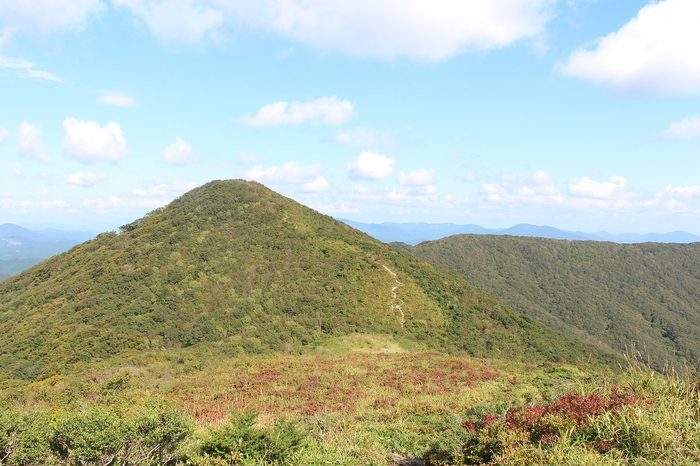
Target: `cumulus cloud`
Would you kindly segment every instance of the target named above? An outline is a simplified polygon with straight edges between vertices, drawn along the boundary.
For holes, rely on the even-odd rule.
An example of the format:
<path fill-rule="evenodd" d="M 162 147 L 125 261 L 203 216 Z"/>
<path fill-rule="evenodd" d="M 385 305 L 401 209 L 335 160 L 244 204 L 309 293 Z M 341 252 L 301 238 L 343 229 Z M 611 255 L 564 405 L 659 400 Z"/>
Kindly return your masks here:
<path fill-rule="evenodd" d="M 255 116 L 247 115 L 240 120 L 248 126 L 262 127 L 291 125 L 297 125 L 307 122 L 319 122 L 329 125 L 339 125 L 350 120 L 354 113 L 354 105 L 348 100 L 338 100 L 336 96 L 325 97 L 304 103 L 300 102 L 291 102 L 281 101 L 262 107 Z"/>
<path fill-rule="evenodd" d="M 663 134 L 665 138 L 670 139 L 686 140 L 700 137 L 700 117 L 696 116 L 692 116 L 671 124 L 667 130 Z"/>
<path fill-rule="evenodd" d="M 537 37 L 543 32 L 546 24 L 553 14 L 554 0 L 492 0 L 481 2 L 466 2 L 462 0 L 435 0 L 428 2 L 421 0 L 336 0 L 331 2 L 324 0 L 263 0 L 256 2 L 231 4 L 231 12 L 240 22 L 290 38 L 324 51 L 336 51 L 352 55 L 391 59 L 406 57 L 423 61 L 437 61 L 447 59 L 465 51 L 484 51 L 507 46 L 518 40 Z"/>
<path fill-rule="evenodd" d="M 661 191 L 657 193 L 657 198 L 683 198 L 687 199 L 696 198 L 700 198 L 700 187 L 694 185 L 685 187 L 673 187 L 669 185 Z"/>
<path fill-rule="evenodd" d="M 375 180 L 388 178 L 393 172 L 393 168 L 397 159 L 387 157 L 381 154 L 364 151 L 345 168 L 350 178 L 356 180 L 362 179 Z"/>
<path fill-rule="evenodd" d="M 528 203 L 541 204 L 561 204 L 565 201 L 564 197 L 556 187 L 550 174 L 545 171 L 540 170 L 535 172 L 531 175 L 509 174 L 502 174 L 498 182 L 487 183 L 482 186 L 482 192 L 488 202 Z"/>
<path fill-rule="evenodd" d="M 268 32 L 306 44 L 319 50 L 386 59 L 406 57 L 423 61 L 441 61 L 467 51 L 484 51 L 507 46 L 520 40 L 540 37 L 553 14 L 556 0 L 491 0 L 487 2 L 466 2 L 458 0 L 338 0 L 331 2 L 323 0 L 261 0 L 251 1 L 195 0 L 111 0 L 111 4 L 126 11 L 143 22 L 155 37 L 164 42 L 195 43 L 208 37 L 215 39 L 229 28 L 243 26 Z M 104 0 L 51 0 L 9 1 L 0 1 L 0 24 L 10 28 L 49 32 L 82 27 L 91 16 L 95 16 L 105 9 Z"/>
<path fill-rule="evenodd" d="M 18 132 L 18 141 L 20 154 L 24 157 L 30 159 L 34 159 L 48 162 L 50 159 L 45 150 L 44 144 L 41 138 L 41 132 L 37 127 L 30 124 L 26 121 L 23 121 Z"/>
<path fill-rule="evenodd" d="M 261 166 L 257 166 L 245 173 L 246 178 L 262 182 L 299 184 L 304 183 L 315 182 L 320 175 L 324 170 L 322 166 L 317 164 L 304 167 L 299 165 L 295 162 L 290 162 L 280 166 L 276 166 L 265 168 Z"/>
<path fill-rule="evenodd" d="M 316 179 L 310 182 L 301 185 L 301 190 L 305 192 L 318 192 L 326 190 L 330 188 L 330 185 L 326 179 L 322 177 L 317 177 Z"/>
<path fill-rule="evenodd" d="M 400 185 L 413 186 L 424 186 L 432 184 L 434 180 L 434 171 L 422 168 L 411 172 L 407 174 L 402 171 L 398 173 L 398 181 Z"/>
<path fill-rule="evenodd" d="M 700 30 L 697 26 L 700 15 L 700 3 L 696 0 L 668 0 L 650 3 L 639 11 L 638 15 L 617 31 L 597 40 L 591 49 L 582 48 L 571 54 L 566 62 L 558 67 L 563 74 L 580 78 L 610 87 L 621 92 L 671 94 L 695 94 L 700 92 L 700 55 L 697 51 L 697 45 L 700 41 Z"/>
<path fill-rule="evenodd" d="M 354 130 L 339 130 L 336 134 L 334 139 L 336 143 L 357 147 L 363 149 L 379 149 L 392 152 L 399 148 L 400 144 L 394 135 L 389 133 L 379 134 L 367 128 L 359 128 Z"/>
<path fill-rule="evenodd" d="M 700 208 L 700 186 L 694 185 L 683 187 L 676 187 L 669 185 L 657 192 L 653 199 L 648 199 L 643 202 L 643 206 L 648 209 L 664 212 L 696 214 Z"/>
<path fill-rule="evenodd" d="M 66 179 L 67 183 L 85 187 L 91 187 L 96 185 L 107 178 L 106 174 L 102 173 L 101 174 L 97 174 L 90 172 L 76 172 L 78 173 L 70 174 Z"/>
<path fill-rule="evenodd" d="M 9 137 L 9 133 L 7 129 L 3 127 L 0 127 L 0 144 L 4 143 L 8 138 Z"/>
<path fill-rule="evenodd" d="M 184 141 L 178 136 L 175 142 L 167 146 L 164 151 L 163 157 L 166 162 L 174 164 L 185 164 L 188 159 L 193 155 L 192 146 Z"/>
<path fill-rule="evenodd" d="M 569 194 L 576 197 L 598 199 L 604 200 L 617 199 L 629 197 L 632 193 L 627 187 L 627 180 L 619 176 L 611 176 L 609 181 L 601 182 L 600 183 L 585 176 L 579 180 L 570 180 L 568 189 Z"/>
<path fill-rule="evenodd" d="M 26 30 L 44 33 L 56 32 L 83 27 L 89 17 L 97 15 L 105 9 L 102 0 L 33 0 L 29 1 L 9 0 L 2 0 L 0 4 L 0 24 L 11 30 Z"/>
<path fill-rule="evenodd" d="M 107 105 L 111 105 L 121 107 L 131 107 L 135 106 L 136 102 L 129 94 L 122 92 L 104 92 L 98 100 L 98 104 L 99 103 Z"/>
<path fill-rule="evenodd" d="M 217 31 L 224 24 L 225 14 L 218 2 L 197 0 L 111 0 L 115 6 L 124 8 L 137 17 L 143 20 L 151 32 L 160 40 L 167 43 L 172 42 L 178 42 L 191 43 L 196 42 Z"/>
<path fill-rule="evenodd" d="M 66 132 L 64 140 L 64 147 L 66 154 L 83 162 L 92 162 L 102 160 L 115 162 L 127 155 L 125 139 L 122 134 L 121 128 L 117 123 L 111 122 L 102 128 L 95 122 L 78 120 L 69 116 L 64 120 L 63 125 Z"/>

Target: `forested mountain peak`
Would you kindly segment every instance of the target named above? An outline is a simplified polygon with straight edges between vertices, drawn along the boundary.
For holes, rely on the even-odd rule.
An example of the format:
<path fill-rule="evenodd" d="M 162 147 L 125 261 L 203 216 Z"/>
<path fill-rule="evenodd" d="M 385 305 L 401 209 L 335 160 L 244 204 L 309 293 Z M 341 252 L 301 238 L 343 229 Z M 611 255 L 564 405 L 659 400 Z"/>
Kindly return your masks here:
<path fill-rule="evenodd" d="M 120 232 L 103 233 L 0 284 L 0 331 L 5 336 L 0 344 L 0 378 L 39 380 L 93 362 L 144 351 L 158 351 L 200 345 L 221 345 L 230 355 L 276 351 L 299 352 L 333 337 L 361 333 L 386 334 L 425 348 L 483 356 L 528 359 L 572 360 L 599 352 L 570 341 L 523 316 L 451 273 L 383 244 L 346 225 L 273 192 L 259 183 L 239 181 L 214 181 L 181 196 L 172 203 L 120 228 Z"/>

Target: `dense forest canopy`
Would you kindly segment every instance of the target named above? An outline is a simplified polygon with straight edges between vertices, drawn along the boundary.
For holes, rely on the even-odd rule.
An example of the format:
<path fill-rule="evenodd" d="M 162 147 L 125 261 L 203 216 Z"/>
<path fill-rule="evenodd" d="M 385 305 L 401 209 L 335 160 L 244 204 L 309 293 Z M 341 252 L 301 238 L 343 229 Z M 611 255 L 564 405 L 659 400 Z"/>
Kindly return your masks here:
<path fill-rule="evenodd" d="M 571 241 L 505 236 L 457 235 L 411 247 L 405 245 L 400 247 L 429 262 L 458 271 L 471 283 L 493 294 L 522 313 L 580 340 L 621 351 L 633 345 L 648 354 L 654 367 L 661 369 L 666 363 L 697 365 L 700 355 L 700 243 L 684 244 L 647 243 L 624 245 L 606 242 Z"/>

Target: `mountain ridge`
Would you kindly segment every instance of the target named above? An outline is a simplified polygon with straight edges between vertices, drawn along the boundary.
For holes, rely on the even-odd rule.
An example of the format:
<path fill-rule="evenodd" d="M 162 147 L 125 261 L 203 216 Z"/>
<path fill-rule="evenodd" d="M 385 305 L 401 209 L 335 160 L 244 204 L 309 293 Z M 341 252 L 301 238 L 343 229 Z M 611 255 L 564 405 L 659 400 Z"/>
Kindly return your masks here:
<path fill-rule="evenodd" d="M 456 235 L 412 246 L 401 244 L 394 245 L 434 264 L 458 271 L 471 283 L 490 292 L 520 312 L 544 323 L 549 327 L 591 344 L 599 344 L 621 352 L 635 347 L 648 352 L 655 368 L 662 371 L 666 362 L 681 368 L 685 363 L 694 368 L 700 360 L 700 243 L 682 244 L 643 243 L 639 244 L 619 244 L 608 242 L 556 240 L 552 239 L 489 235 Z"/>
<path fill-rule="evenodd" d="M 276 352 L 299 352 L 333 337 L 362 333 L 384 334 L 428 348 L 483 357 L 506 357 L 537 360 L 578 360 L 584 354 L 612 362 L 616 355 L 576 343 L 521 315 L 465 281 L 459 274 L 442 270 L 401 251 L 397 251 L 344 224 L 282 196 L 255 182 L 215 181 L 187 193 L 166 206 L 120 228 L 120 233 L 103 233 L 0 284 L 0 331 L 6 336 L 0 344 L 0 377 L 28 380 L 40 380 L 85 364 L 140 352 L 216 344 L 222 345 L 232 354 Z M 399 295 L 404 322 L 394 306 L 392 291 Z M 395 273 L 402 285 L 395 290 Z"/>
<path fill-rule="evenodd" d="M 700 236 L 679 230 L 667 233 L 649 233 L 645 234 L 629 233 L 612 234 L 604 231 L 589 233 L 578 231 L 568 231 L 545 225 L 518 224 L 508 228 L 489 229 L 473 224 L 436 223 L 436 224 L 419 222 L 409 223 L 402 223 L 388 222 L 377 224 L 359 222 L 338 218 L 342 222 L 354 227 L 385 243 L 402 242 L 411 245 L 416 245 L 424 241 L 431 241 L 457 234 L 482 234 L 524 236 L 569 240 L 609 241 L 624 244 L 651 242 L 684 243 L 699 242 Z"/>

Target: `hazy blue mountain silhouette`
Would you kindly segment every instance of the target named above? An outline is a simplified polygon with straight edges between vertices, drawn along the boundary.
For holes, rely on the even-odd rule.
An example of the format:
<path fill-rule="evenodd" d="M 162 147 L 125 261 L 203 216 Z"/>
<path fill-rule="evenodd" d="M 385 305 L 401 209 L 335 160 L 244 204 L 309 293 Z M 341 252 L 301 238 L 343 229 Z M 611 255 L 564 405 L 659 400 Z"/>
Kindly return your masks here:
<path fill-rule="evenodd" d="M 485 234 L 523 236 L 567 240 L 583 240 L 606 241 L 621 243 L 640 243 L 649 242 L 672 243 L 690 243 L 700 241 L 700 236 L 683 231 L 677 231 L 666 233 L 653 233 L 643 234 L 629 233 L 613 234 L 602 231 L 591 233 L 566 231 L 545 225 L 541 226 L 528 224 L 519 224 L 506 229 L 489 229 L 473 224 L 465 224 L 441 223 L 437 224 L 425 223 L 388 223 L 375 224 L 358 222 L 344 219 L 337 219 L 385 243 L 394 242 L 401 242 L 413 245 L 426 241 L 439 239 L 457 234 Z"/>

